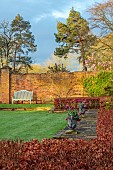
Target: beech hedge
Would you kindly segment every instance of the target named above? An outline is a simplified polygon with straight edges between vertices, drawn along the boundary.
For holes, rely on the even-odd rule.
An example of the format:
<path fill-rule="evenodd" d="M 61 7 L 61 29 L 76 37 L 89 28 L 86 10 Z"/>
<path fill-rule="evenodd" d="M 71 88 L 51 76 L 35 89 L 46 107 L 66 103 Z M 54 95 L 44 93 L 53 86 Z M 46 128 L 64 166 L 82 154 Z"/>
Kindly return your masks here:
<path fill-rule="evenodd" d="M 10 141 L 1 141 L 0 143 L 1 147 L 0 164 L 0 169 L 4 170 L 8 169 L 13 170 L 22 170 L 20 169 L 27 170 L 59 170 L 76 170 L 74 169 L 81 170 L 112 170 L 113 166 L 113 147 L 108 140 L 104 139 L 95 139 L 88 141 L 81 140 L 77 140 L 61 139 L 62 140 L 54 139 L 45 139 L 41 142 L 36 141 L 38 140 L 33 140 L 28 142 Z"/>
<path fill-rule="evenodd" d="M 98 113 L 98 117 L 96 129 L 97 135 L 99 139 L 104 138 L 105 138 L 112 141 L 113 143 L 113 110 L 108 110 L 104 108 L 101 108 Z"/>
<path fill-rule="evenodd" d="M 54 139 L 43 139 L 40 143 L 36 138 L 31 141 L 26 142 L 22 141 L 6 141 L 4 140 L 0 141 L 0 169 L 3 170 L 76 170 L 74 169 L 81 170 L 113 170 L 113 110 L 105 110 L 104 108 L 99 111 L 97 125 L 97 138 L 88 141 L 84 140 Z"/>

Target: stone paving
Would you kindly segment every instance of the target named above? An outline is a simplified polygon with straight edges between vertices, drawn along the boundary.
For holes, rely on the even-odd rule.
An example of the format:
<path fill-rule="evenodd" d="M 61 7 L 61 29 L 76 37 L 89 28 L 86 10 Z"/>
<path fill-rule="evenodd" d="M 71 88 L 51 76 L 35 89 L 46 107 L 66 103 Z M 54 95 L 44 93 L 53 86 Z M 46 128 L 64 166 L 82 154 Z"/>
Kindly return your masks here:
<path fill-rule="evenodd" d="M 78 122 L 76 129 L 77 130 L 71 133 L 66 133 L 66 130 L 61 130 L 56 134 L 55 134 L 53 138 L 59 139 L 63 138 L 76 139 L 83 139 L 88 140 L 93 139 L 97 137 L 96 132 L 96 130 L 97 116 L 98 110 L 96 109 L 92 109 L 88 110 L 85 114 L 86 115 L 81 115 L 80 118 L 82 120 Z"/>

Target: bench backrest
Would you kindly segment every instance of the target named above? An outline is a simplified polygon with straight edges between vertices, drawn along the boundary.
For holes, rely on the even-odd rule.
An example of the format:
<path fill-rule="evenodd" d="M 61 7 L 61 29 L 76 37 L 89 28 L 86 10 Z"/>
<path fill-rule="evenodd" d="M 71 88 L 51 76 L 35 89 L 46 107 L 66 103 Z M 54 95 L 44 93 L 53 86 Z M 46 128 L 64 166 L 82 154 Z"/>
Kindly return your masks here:
<path fill-rule="evenodd" d="M 34 92 L 25 90 L 22 90 L 14 92 L 14 99 L 33 99 L 33 93 Z"/>

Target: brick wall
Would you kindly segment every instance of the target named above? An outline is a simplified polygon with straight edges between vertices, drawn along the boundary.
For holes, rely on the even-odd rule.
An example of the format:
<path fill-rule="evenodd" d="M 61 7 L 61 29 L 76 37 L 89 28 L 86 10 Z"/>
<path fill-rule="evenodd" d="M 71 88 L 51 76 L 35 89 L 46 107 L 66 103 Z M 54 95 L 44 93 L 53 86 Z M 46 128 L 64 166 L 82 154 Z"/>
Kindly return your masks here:
<path fill-rule="evenodd" d="M 53 101 L 54 98 L 61 97 L 78 97 L 87 96 L 87 95 L 84 90 L 82 84 L 84 77 L 88 77 L 96 74 L 97 73 L 87 72 L 83 72 L 63 73 L 54 73 L 32 74 L 34 73 L 27 74 L 21 75 L 23 74 L 10 74 L 9 79 L 9 84 L 8 82 L 8 78 L 5 83 L 6 85 L 6 87 L 4 87 L 2 80 L 3 79 L 4 79 L 5 80 L 9 73 L 7 69 L 6 72 L 3 72 L 3 70 L 1 70 L 0 83 L 1 81 L 0 86 L 2 89 L 0 96 L 0 102 L 1 100 L 3 104 L 4 102 L 4 101 L 8 103 L 8 99 L 9 100 L 11 104 L 11 99 L 14 93 L 14 91 L 23 90 L 28 90 L 33 91 L 34 96 L 34 100 L 37 98 L 42 101 L 45 102 L 49 101 Z M 9 98 L 8 95 L 8 87 L 9 89 Z M 3 98 L 3 93 L 5 96 L 5 98 Z M 3 75 L 6 77 L 3 77 Z M 7 97 L 7 101 L 6 99 Z"/>
<path fill-rule="evenodd" d="M 10 68 L 8 67 L 3 68 L 1 69 L 0 78 L 0 102 L 5 103 L 9 103 L 10 99 L 10 75 L 9 71 L 10 73 Z"/>
<path fill-rule="evenodd" d="M 34 99 L 36 99 L 37 98 L 42 100 L 43 101 L 50 101 L 57 97 L 78 97 L 87 96 L 87 95 L 84 90 L 82 85 L 82 81 L 84 77 L 87 77 L 95 74 L 96 73 L 86 72 L 88 73 L 80 72 L 75 72 L 73 73 L 63 73 L 45 74 L 47 73 L 41 74 L 27 74 L 23 75 L 19 74 L 12 74 L 11 77 L 11 87 L 10 85 L 11 92 L 11 96 L 13 96 L 14 92 L 15 91 L 24 89 L 27 90 L 33 91 L 34 95 Z"/>

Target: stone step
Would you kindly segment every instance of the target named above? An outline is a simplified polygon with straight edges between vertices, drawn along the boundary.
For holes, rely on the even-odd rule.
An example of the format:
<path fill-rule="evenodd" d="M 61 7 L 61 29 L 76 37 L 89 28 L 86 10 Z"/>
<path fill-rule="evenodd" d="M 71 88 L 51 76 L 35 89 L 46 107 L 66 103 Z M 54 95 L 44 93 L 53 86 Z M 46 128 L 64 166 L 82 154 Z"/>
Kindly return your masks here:
<path fill-rule="evenodd" d="M 64 130 L 61 130 L 63 131 L 59 131 L 56 135 L 55 134 L 53 138 L 58 139 L 64 138 L 73 139 L 83 139 L 87 140 L 97 138 L 97 135 L 94 133 L 91 134 L 90 132 L 90 135 L 86 133 L 81 133 L 79 132 L 76 134 L 77 133 L 73 134 L 75 133 L 70 134 L 66 134 Z"/>
<path fill-rule="evenodd" d="M 97 112 L 99 111 L 92 109 L 94 110 L 89 110 L 89 112 L 84 115 L 81 115 L 80 117 L 81 121 L 79 122 L 78 123 L 76 128 L 75 131 L 73 131 L 69 133 L 65 132 L 67 131 L 66 128 L 57 132 L 58 133 L 54 135 L 53 138 L 61 139 L 62 138 L 77 139 L 91 140 L 92 139 L 97 138 L 96 131 L 97 116 Z"/>

